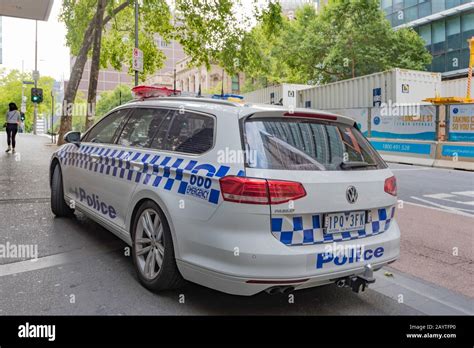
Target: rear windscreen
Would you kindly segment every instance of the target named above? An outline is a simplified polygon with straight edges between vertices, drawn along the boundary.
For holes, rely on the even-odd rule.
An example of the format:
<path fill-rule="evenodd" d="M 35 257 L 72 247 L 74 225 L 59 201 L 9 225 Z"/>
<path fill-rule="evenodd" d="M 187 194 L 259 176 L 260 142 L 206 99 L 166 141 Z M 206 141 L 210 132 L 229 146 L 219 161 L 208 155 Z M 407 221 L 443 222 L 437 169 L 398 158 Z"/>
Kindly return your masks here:
<path fill-rule="evenodd" d="M 244 135 L 246 150 L 247 166 L 253 168 L 267 169 L 310 170 L 354 170 L 379 169 L 387 167 L 384 162 L 360 132 L 354 127 L 340 123 L 331 123 L 317 120 L 305 119 L 261 118 L 259 119 L 248 119 L 244 124 Z"/>

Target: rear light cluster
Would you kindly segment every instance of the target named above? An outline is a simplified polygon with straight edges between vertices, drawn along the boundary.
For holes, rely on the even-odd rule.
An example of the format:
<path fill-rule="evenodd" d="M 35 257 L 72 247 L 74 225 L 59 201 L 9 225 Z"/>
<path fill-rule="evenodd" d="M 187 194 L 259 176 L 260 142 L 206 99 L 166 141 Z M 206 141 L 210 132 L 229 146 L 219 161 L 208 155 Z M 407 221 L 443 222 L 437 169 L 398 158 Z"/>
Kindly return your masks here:
<path fill-rule="evenodd" d="M 254 178 L 231 176 L 227 176 L 220 179 L 220 186 L 224 201 L 252 204 L 279 204 L 298 199 L 306 196 L 306 192 L 302 184 L 297 182 L 274 180 L 269 180 Z"/>
<path fill-rule="evenodd" d="M 398 195 L 397 194 L 397 185 L 395 176 L 393 176 L 386 179 L 384 185 L 384 190 L 385 192 L 394 196 Z"/>

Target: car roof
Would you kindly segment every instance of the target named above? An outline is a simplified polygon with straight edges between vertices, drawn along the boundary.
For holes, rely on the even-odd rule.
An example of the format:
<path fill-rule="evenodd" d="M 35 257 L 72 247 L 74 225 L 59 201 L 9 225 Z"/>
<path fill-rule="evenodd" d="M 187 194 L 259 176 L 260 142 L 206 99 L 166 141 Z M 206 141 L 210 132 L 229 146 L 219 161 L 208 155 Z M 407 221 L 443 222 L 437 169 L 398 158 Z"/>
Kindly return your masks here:
<path fill-rule="evenodd" d="M 302 108 L 292 108 L 285 106 L 270 104 L 260 104 L 254 103 L 236 102 L 225 100 L 201 97 L 184 97 L 174 96 L 172 97 L 154 97 L 142 99 L 136 99 L 124 104 L 117 108 L 141 107 L 148 106 L 157 106 L 179 108 L 187 108 L 191 110 L 214 114 L 218 112 L 222 115 L 227 115 L 231 117 L 236 117 L 240 118 L 252 115 L 260 117 L 275 117 L 285 116 L 293 114 L 298 117 L 313 116 L 328 116 L 326 120 L 345 123 L 353 126 L 355 120 L 349 117 L 321 110 Z"/>

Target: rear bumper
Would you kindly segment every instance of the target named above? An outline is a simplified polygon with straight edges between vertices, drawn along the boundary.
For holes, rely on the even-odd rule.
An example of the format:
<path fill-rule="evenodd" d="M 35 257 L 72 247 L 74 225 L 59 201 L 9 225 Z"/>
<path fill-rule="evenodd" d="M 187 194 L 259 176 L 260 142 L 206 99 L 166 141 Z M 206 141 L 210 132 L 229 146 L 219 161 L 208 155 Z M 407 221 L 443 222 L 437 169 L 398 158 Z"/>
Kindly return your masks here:
<path fill-rule="evenodd" d="M 269 235 L 275 242 L 274 253 L 268 254 L 267 247 L 259 254 L 257 250 L 259 245 L 253 244 L 255 248 L 248 253 L 241 249 L 238 255 L 234 254 L 232 250 L 209 250 L 210 255 L 214 255 L 211 263 L 202 262 L 201 264 L 177 259 L 178 268 L 185 279 L 229 294 L 248 296 L 253 295 L 272 287 L 280 285 L 291 286 L 297 290 L 331 283 L 340 278 L 363 274 L 365 265 L 371 264 L 375 271 L 399 258 L 400 231 L 397 224 L 394 220 L 389 229 L 383 233 L 370 237 L 330 244 L 287 247 Z M 340 254 L 332 253 L 337 248 L 345 248 L 345 250 L 361 250 L 360 256 L 353 252 Z M 229 251 L 232 255 L 233 263 L 229 259 Z"/>

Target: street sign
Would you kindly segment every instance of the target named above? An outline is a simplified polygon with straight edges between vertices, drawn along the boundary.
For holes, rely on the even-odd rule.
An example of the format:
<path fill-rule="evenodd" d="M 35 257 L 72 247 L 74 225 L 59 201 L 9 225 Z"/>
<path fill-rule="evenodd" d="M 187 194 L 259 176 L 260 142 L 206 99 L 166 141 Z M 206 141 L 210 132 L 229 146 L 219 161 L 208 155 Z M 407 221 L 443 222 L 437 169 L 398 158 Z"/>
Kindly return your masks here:
<path fill-rule="evenodd" d="M 38 79 L 39 81 L 40 75 L 38 70 L 34 70 L 32 74 L 32 76 L 33 80 L 37 81 Z"/>
<path fill-rule="evenodd" d="M 31 81 L 22 81 L 23 84 L 27 84 L 32 85 L 35 83 Z"/>
<path fill-rule="evenodd" d="M 143 72 L 143 52 L 139 49 L 134 47 L 133 52 L 132 65 L 132 69 L 141 72 Z"/>
<path fill-rule="evenodd" d="M 26 112 L 26 104 L 23 104 L 22 102 L 20 110 L 23 114 L 24 113 Z"/>

